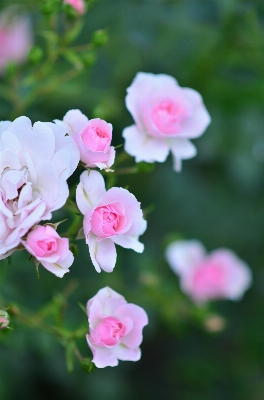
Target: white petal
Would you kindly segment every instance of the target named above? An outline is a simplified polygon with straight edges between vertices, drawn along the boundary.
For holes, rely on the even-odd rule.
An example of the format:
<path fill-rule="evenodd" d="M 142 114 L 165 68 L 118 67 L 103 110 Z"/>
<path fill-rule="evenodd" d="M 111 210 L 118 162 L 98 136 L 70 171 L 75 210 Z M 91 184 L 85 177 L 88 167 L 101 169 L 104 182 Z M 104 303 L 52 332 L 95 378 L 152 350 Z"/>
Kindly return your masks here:
<path fill-rule="evenodd" d="M 141 356 L 141 352 L 140 348 L 132 349 L 130 349 L 125 346 L 121 344 L 120 345 L 115 347 L 112 349 L 115 355 L 119 360 L 126 361 L 136 361 L 140 360 Z"/>
<path fill-rule="evenodd" d="M 88 123 L 88 119 L 81 111 L 77 109 L 73 109 L 73 110 L 68 111 L 64 117 L 63 120 L 70 128 L 70 132 L 73 136 L 75 133 L 79 134 L 83 127 Z"/>
<path fill-rule="evenodd" d="M 206 251 L 204 247 L 200 241 L 196 240 L 178 240 L 168 245 L 165 252 L 165 257 L 168 263 L 173 271 L 180 275 L 184 274 L 194 267 L 197 264 L 205 257 Z"/>
<path fill-rule="evenodd" d="M 81 174 L 80 179 L 81 181 L 77 187 L 76 194 L 76 200 L 79 210 L 85 215 L 89 209 L 95 205 L 101 198 L 106 192 L 104 180 L 102 176 L 99 172 L 95 171 L 85 171 Z"/>
<path fill-rule="evenodd" d="M 45 123 L 53 132 L 55 140 L 55 152 L 60 151 L 58 150 L 64 149 L 68 151 L 70 155 L 69 175 L 68 177 L 75 171 L 77 167 L 80 160 L 80 154 L 79 149 L 77 144 L 72 137 L 66 135 L 66 129 L 62 126 L 52 123 Z"/>
<path fill-rule="evenodd" d="M 0 121 L 0 138 L 2 133 L 2 132 L 6 131 L 11 123 L 11 121 Z"/>
<path fill-rule="evenodd" d="M 181 171 L 181 160 L 193 158 L 197 153 L 196 147 L 188 139 L 182 138 L 178 137 L 180 138 L 176 138 L 170 139 L 170 148 L 173 156 L 174 164 L 174 170 L 177 172 Z"/>
<path fill-rule="evenodd" d="M 48 271 L 52 273 L 56 276 L 60 278 L 61 278 L 65 275 L 64 274 L 69 272 L 69 268 L 68 267 L 64 267 L 60 264 L 54 264 L 43 261 L 41 261 L 41 263 Z"/>
<path fill-rule="evenodd" d="M 131 236 L 120 235 L 112 238 L 113 242 L 123 247 L 123 248 L 132 249 L 137 252 L 140 253 L 142 253 L 144 249 L 144 245 L 140 242 L 139 243 L 138 238 Z"/>
<path fill-rule="evenodd" d="M 136 125 L 133 125 L 124 129 L 122 134 L 125 139 L 125 144 L 124 148 L 126 152 L 130 155 L 135 157 L 137 162 L 145 161 L 146 162 L 152 163 L 156 161 L 159 162 L 164 162 L 168 156 L 169 150 L 169 146 L 166 140 L 152 137 L 139 129 Z"/>
<path fill-rule="evenodd" d="M 93 345 L 93 344 L 89 335 L 86 336 L 88 345 L 90 348 L 93 354 L 93 362 L 96 366 L 98 368 L 104 368 L 108 366 L 109 366 L 113 367 L 118 365 L 118 360 L 116 356 L 113 352 L 111 348 L 101 347 Z"/>
<path fill-rule="evenodd" d="M 96 242 L 96 236 L 90 233 L 87 240 L 89 248 L 90 255 L 94 266 L 97 272 L 101 272 L 101 268 L 106 272 L 112 272 L 115 265 L 117 256 L 116 252 L 115 245 L 111 239 L 104 239 L 100 241 Z"/>

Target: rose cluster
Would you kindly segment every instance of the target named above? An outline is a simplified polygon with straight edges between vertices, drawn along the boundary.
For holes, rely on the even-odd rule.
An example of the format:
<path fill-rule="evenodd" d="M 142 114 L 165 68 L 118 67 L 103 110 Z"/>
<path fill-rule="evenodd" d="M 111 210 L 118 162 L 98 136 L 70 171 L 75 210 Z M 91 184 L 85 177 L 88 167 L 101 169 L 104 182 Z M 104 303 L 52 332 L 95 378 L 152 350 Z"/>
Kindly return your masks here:
<path fill-rule="evenodd" d="M 75 261 L 68 237 L 60 237 L 56 230 L 58 224 L 51 224 L 52 212 L 64 206 L 69 196 L 68 179 L 78 167 L 83 169 L 76 191 L 76 203 L 83 217 L 82 232 L 89 250 L 91 260 L 97 272 L 113 272 L 117 257 L 116 245 L 142 253 L 145 246 L 138 240 L 148 227 L 140 203 L 131 192 L 121 187 L 106 188 L 102 172 L 110 174 L 114 172 L 111 168 L 114 164 L 116 152 L 112 144 L 113 125 L 99 118 L 89 119 L 79 110 L 69 110 L 61 121 L 32 123 L 25 115 L 13 121 L 0 121 L 0 259 L 6 258 L 17 250 L 26 249 L 35 262 L 61 279 Z M 194 157 L 197 150 L 190 140 L 201 136 L 210 122 L 210 116 L 203 103 L 201 95 L 193 89 L 180 87 L 174 78 L 161 74 L 138 73 L 128 90 L 126 104 L 134 119 L 135 124 L 124 129 L 125 151 L 139 162 L 144 161 L 149 163 L 165 161 L 170 150 L 173 156 L 175 170 L 180 172 L 182 160 Z M 166 257 L 172 269 L 180 276 L 181 288 L 197 303 L 220 298 L 239 299 L 251 282 L 250 270 L 232 251 L 225 249 L 216 250 L 207 256 L 200 241 L 178 241 L 167 248 Z M 142 341 L 142 329 L 149 322 L 146 313 L 140 306 L 128 303 L 121 295 L 107 287 L 101 290 L 86 304 L 90 330 L 86 340 L 93 354 L 93 363 L 100 368 L 117 365 L 119 360 L 139 360 L 141 353 L 139 347 Z M 82 15 L 84 2 L 66 0 Z M 1 319 L 2 327 L 8 322 Z"/>

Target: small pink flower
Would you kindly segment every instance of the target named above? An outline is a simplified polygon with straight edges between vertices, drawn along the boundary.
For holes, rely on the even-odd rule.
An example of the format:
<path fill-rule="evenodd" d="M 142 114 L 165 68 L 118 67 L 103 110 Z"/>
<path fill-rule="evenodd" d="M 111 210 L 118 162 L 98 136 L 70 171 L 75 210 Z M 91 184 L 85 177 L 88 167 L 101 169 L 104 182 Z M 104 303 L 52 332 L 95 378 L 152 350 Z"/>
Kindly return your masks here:
<path fill-rule="evenodd" d="M 0 16 L 0 74 L 2 74 L 6 67 L 9 62 L 14 62 L 19 63 L 24 62 L 26 58 L 32 45 L 32 35 L 30 26 L 28 18 L 24 16 L 14 16 L 11 8 L 3 12 Z"/>
<path fill-rule="evenodd" d="M 3 330 L 8 327 L 8 326 L 10 322 L 8 313 L 6 311 L 0 310 L 0 330 Z"/>
<path fill-rule="evenodd" d="M 125 139 L 125 151 L 136 158 L 136 162 L 144 161 L 151 163 L 156 161 L 164 163 L 171 149 L 174 160 L 174 168 L 177 172 L 181 170 L 181 160 L 191 158 L 196 155 L 196 148 L 188 139 L 200 137 L 210 123 L 210 117 L 203 103 L 201 95 L 195 90 L 188 88 L 181 88 L 173 77 L 163 74 L 156 75 L 149 73 L 144 73 L 140 72 L 136 76 L 131 86 L 127 89 L 126 104 L 127 108 L 134 118 L 135 124 L 124 129 L 123 136 Z"/>
<path fill-rule="evenodd" d="M 85 10 L 85 4 L 84 0 L 64 0 L 64 4 L 70 4 L 80 15 L 84 14 Z"/>
<path fill-rule="evenodd" d="M 138 361 L 141 357 L 141 351 L 139 347 L 142 341 L 142 328 L 148 324 L 148 318 L 146 312 L 140 307 L 134 304 L 127 303 L 123 296 L 122 296 L 107 286 L 98 292 L 93 298 L 88 301 L 87 306 L 87 310 L 90 332 L 87 336 L 87 342 L 93 354 L 93 361 L 97 368 L 102 368 L 109 366 L 114 366 L 118 365 L 118 360 Z"/>
<path fill-rule="evenodd" d="M 146 228 L 146 221 L 144 220 L 140 204 L 136 199 L 129 191 L 122 188 L 114 187 L 106 191 L 104 181 L 102 175 L 96 171 L 85 171 L 80 175 L 81 182 L 77 187 L 76 196 L 77 204 L 80 210 L 84 215 L 84 221 L 83 225 L 87 245 L 88 243 L 91 258 L 97 272 L 103 270 L 107 272 L 112 272 L 116 262 L 116 254 L 115 243 L 125 248 L 130 248 L 140 253 L 143 252 L 144 246 L 138 241 L 138 237 L 143 234 Z"/>
<path fill-rule="evenodd" d="M 73 254 L 69 249 L 69 240 L 66 238 L 61 238 L 51 226 L 47 225 L 45 226 L 38 226 L 30 232 L 27 236 L 26 241 L 21 241 L 22 243 L 29 253 L 33 255 L 46 269 L 54 274 L 58 277 L 63 277 L 65 273 L 69 272 L 69 268 L 72 264 L 74 260 Z"/>
<path fill-rule="evenodd" d="M 231 250 L 225 249 L 218 249 L 207 255 L 204 247 L 199 241 L 193 240 L 188 241 L 177 241 L 172 243 L 167 247 L 166 254 L 167 260 L 173 271 L 179 275 L 182 290 L 198 302 L 204 302 L 209 300 L 220 299 L 224 298 L 233 300 L 240 299 L 251 283 L 251 272 L 248 266 L 241 260 Z"/>
<path fill-rule="evenodd" d="M 112 136 L 112 125 L 98 118 L 88 120 L 88 118 L 78 110 L 71 110 L 64 115 L 63 122 L 56 120 L 56 124 L 64 124 L 69 134 L 73 136 L 80 149 L 81 161 L 85 163 L 87 167 L 92 168 L 108 169 L 113 165 L 115 157 L 115 151 L 113 146 L 111 146 Z"/>

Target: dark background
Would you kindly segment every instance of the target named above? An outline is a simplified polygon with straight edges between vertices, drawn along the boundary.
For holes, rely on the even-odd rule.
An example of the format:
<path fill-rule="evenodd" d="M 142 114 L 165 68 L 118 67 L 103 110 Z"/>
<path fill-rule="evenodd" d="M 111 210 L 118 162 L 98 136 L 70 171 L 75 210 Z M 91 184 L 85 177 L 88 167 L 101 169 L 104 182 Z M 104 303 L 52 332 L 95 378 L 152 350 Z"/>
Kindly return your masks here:
<path fill-rule="evenodd" d="M 74 373 L 68 374 L 65 362 L 64 350 L 52 336 L 40 330 L 26 327 L 14 322 L 14 330 L 0 337 L 0 400 L 13 400 L 57 398 L 67 400 L 100 399 L 233 400 L 264 400 L 264 249 L 264 164 L 264 1 L 220 0 L 189 1 L 133 0 L 99 0 L 89 12 L 79 43 L 86 43 L 95 29 L 108 28 L 109 42 L 99 53 L 98 61 L 91 71 L 64 85 L 54 94 L 38 101 L 28 110 L 27 115 L 33 120 L 49 121 L 55 118 L 61 119 L 69 109 L 79 108 L 90 118 L 98 116 L 114 124 L 114 145 L 122 144 L 121 130 L 133 122 L 125 107 L 124 99 L 127 88 L 138 71 L 169 74 L 174 76 L 181 86 L 191 87 L 201 92 L 213 121 L 204 135 L 195 141 L 198 151 L 197 157 L 184 163 L 181 174 L 173 173 L 171 157 L 165 163 L 156 165 L 154 172 L 119 178 L 117 185 L 128 186 L 145 208 L 155 204 L 154 210 L 148 215 L 148 229 L 142 240 L 145 244 L 145 252 L 141 255 L 118 247 L 118 261 L 113 274 L 96 273 L 89 258 L 88 250 L 83 242 L 78 243 L 80 253 L 69 273 L 61 280 L 41 268 L 38 281 L 33 266 L 22 252 L 14 255 L 11 267 L 2 260 L 0 271 L 1 293 L 8 300 L 20 303 L 35 311 L 73 281 L 78 285 L 70 298 L 65 324 L 73 329 L 86 319 L 77 303 L 85 304 L 100 288 L 108 285 L 125 296 L 128 301 L 137 303 L 147 310 L 151 322 L 144 330 L 141 362 L 122 362 L 115 368 L 98 369 L 90 375 L 84 373 L 77 362 Z M 208 250 L 223 247 L 231 248 L 252 267 L 253 285 L 241 302 L 222 301 L 214 303 L 206 311 L 197 309 L 178 289 L 178 280 L 168 268 L 163 256 L 166 243 L 175 235 L 189 239 L 196 238 L 202 241 Z M 204 322 L 208 311 L 213 312 L 225 318 L 225 329 L 218 333 L 207 332 Z M 83 338 L 79 343 L 82 354 L 89 357 L 90 351 Z M 4 103 L 0 103 L 1 119 L 6 119 L 8 110 Z M 63 210 L 54 215 L 54 222 L 64 217 Z M 78 181 L 77 173 L 71 180 L 72 185 Z"/>

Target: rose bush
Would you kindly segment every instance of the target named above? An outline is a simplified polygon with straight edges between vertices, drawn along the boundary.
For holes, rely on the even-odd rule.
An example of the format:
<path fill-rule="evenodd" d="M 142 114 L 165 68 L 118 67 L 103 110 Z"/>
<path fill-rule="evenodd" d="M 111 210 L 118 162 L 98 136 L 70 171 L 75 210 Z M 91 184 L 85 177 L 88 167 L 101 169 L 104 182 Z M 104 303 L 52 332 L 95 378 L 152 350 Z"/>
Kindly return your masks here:
<path fill-rule="evenodd" d="M 195 301 L 200 302 L 216 299 L 222 299 L 224 298 L 234 300 L 240 299 L 251 283 L 251 272 L 246 263 L 239 259 L 233 251 L 224 248 L 216 250 L 207 255 L 204 247 L 198 240 L 191 240 L 187 241 L 177 241 L 170 244 L 166 250 L 166 258 L 172 270 L 178 274 L 180 278 L 181 290 L 192 297 Z"/>
<path fill-rule="evenodd" d="M 122 296 L 107 286 L 98 292 L 93 298 L 88 301 L 87 306 L 87 310 L 90 332 L 87 336 L 87 342 L 93 354 L 93 362 L 99 368 L 103 368 L 107 366 L 114 366 L 118 365 L 118 360 L 123 360 L 138 361 L 141 357 L 141 351 L 139 347 L 142 341 L 142 328 L 148 324 L 148 318 L 146 312 L 140 307 L 134 304 L 127 303 L 123 296 Z"/>
<path fill-rule="evenodd" d="M 181 170 L 181 160 L 191 158 L 196 155 L 196 148 L 189 139 L 200 137 L 210 123 L 210 116 L 203 103 L 201 95 L 195 90 L 188 88 L 181 88 L 173 77 L 163 74 L 156 75 L 149 73 L 144 73 L 140 72 L 136 76 L 131 85 L 127 90 L 126 102 L 126 106 L 134 119 L 135 124 L 124 129 L 123 136 L 125 139 L 125 151 L 136 158 L 136 162 L 144 161 L 149 163 L 158 162 L 164 162 L 171 150 L 174 161 L 174 168 L 177 172 Z"/>
<path fill-rule="evenodd" d="M 84 220 L 83 225 L 86 242 L 88 245 L 91 258 L 97 272 L 103 270 L 107 272 L 112 272 L 116 262 L 116 253 L 115 244 L 132 249 L 139 253 L 143 252 L 144 246 L 138 241 L 138 237 L 143 234 L 146 228 L 146 222 L 143 218 L 143 214 L 139 204 L 134 195 L 127 190 L 122 188 L 114 187 L 106 191 L 103 177 L 98 171 L 84 171 L 81 175 L 80 179 L 81 181 L 77 187 L 76 196 L 77 205 L 84 216 Z"/>
<path fill-rule="evenodd" d="M 71 110 L 64 115 L 63 121 L 56 120 L 56 123 L 65 127 L 69 135 L 73 136 L 80 149 L 80 155 L 81 161 L 85 163 L 87 167 L 91 168 L 108 169 L 114 163 L 115 155 L 115 151 L 113 146 L 111 146 L 112 136 L 112 125 L 98 118 L 88 120 L 88 118 L 78 110 Z"/>
<path fill-rule="evenodd" d="M 37 122 L 32 126 L 31 121 L 26 117 L 19 117 L 13 122 L 5 121 L 0 123 L 0 258 L 6 258 L 19 244 L 21 239 L 29 230 L 32 226 L 43 220 L 49 220 L 52 216 L 52 211 L 59 209 L 65 204 L 69 194 L 67 180 L 76 168 L 79 161 L 79 152 L 78 147 L 73 139 L 66 135 L 65 129 L 52 123 Z"/>
<path fill-rule="evenodd" d="M 44 226 L 37 226 L 36 228 L 29 232 L 25 241 L 23 239 L 21 242 L 29 253 L 35 257 L 46 269 L 54 274 L 58 277 L 62 278 L 65 273 L 69 272 L 69 268 L 72 264 L 74 260 L 73 254 L 69 249 L 69 240 L 66 238 L 61 238 L 55 230 L 49 225 Z"/>

